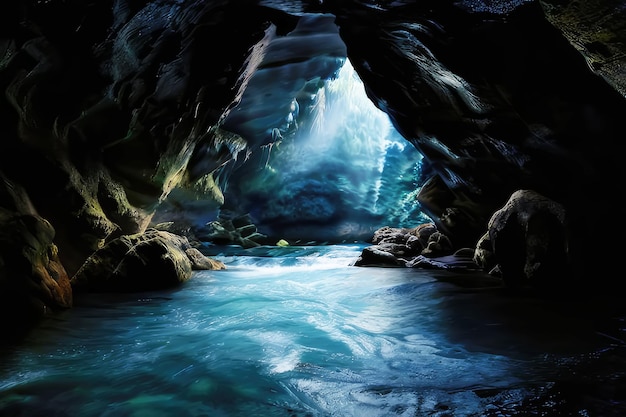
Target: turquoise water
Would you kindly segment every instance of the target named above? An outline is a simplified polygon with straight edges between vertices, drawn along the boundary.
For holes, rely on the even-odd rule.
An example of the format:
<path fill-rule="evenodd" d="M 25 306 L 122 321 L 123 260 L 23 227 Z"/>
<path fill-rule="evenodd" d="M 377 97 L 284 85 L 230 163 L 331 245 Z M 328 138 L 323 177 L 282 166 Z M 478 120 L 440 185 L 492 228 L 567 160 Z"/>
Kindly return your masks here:
<path fill-rule="evenodd" d="M 152 416 L 313 416 L 522 416 L 533 415 L 612 416 L 625 415 L 626 384 L 620 382 L 626 368 L 620 335 L 622 319 L 603 302 L 601 315 L 596 306 L 544 301 L 504 294 L 483 276 L 417 269 L 351 267 L 363 245 L 218 250 L 212 255 L 227 264 L 227 271 L 198 271 L 188 283 L 174 290 L 128 295 L 91 295 L 78 298 L 74 308 L 48 320 L 21 345 L 2 351 L 0 373 L 0 416 Z"/>

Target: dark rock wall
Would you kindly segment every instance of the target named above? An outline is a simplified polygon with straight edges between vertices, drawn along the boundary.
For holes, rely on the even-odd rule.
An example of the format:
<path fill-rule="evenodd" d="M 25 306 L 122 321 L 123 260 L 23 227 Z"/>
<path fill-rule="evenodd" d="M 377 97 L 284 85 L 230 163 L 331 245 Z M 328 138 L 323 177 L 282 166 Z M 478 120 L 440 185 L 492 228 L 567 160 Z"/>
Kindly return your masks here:
<path fill-rule="evenodd" d="M 624 150 L 625 126 L 623 116 L 626 109 L 624 99 L 614 87 L 622 83 L 617 72 L 612 79 L 593 73 L 585 57 L 571 44 L 577 41 L 570 19 L 566 36 L 545 17 L 544 7 L 538 2 L 519 2 L 502 13 L 486 8 L 459 7 L 459 3 L 419 1 L 373 10 L 355 2 L 337 2 L 338 25 L 348 48 L 348 55 L 366 85 L 373 102 L 388 113 L 405 137 L 425 155 L 435 175 L 424 185 L 418 198 L 423 207 L 440 229 L 450 236 L 455 246 L 474 246 L 478 232 L 484 229 L 492 213 L 504 204 L 513 191 L 521 188 L 532 189 L 564 205 L 568 214 L 573 262 L 579 260 L 597 232 L 598 226 L 594 212 L 622 212 L 620 192 L 610 192 L 611 184 L 624 184 L 624 166 L 621 162 Z M 623 24 L 603 28 L 613 50 L 619 38 L 624 39 Z M 571 15 L 576 16 L 574 4 L 565 7 Z M 623 221 L 610 223 L 623 232 Z M 553 22 L 560 16 L 550 8 Z M 578 28 L 582 37 L 589 26 Z M 624 54 L 612 52 L 616 60 Z M 582 16 L 582 20 L 589 22 L 591 16 Z M 586 6 L 580 13 L 589 13 Z"/>
<path fill-rule="evenodd" d="M 37 211 L 55 226 L 61 256 L 71 273 L 75 272 L 87 256 L 112 237 L 144 230 L 155 210 L 172 189 L 184 181 L 186 165 L 198 147 L 214 162 L 196 180 L 208 176 L 233 156 L 223 136 L 214 127 L 235 99 L 242 84 L 240 77 L 251 47 L 262 38 L 270 18 L 260 13 L 238 17 L 240 10 L 226 2 L 194 3 L 161 2 L 147 3 L 118 1 L 87 4 L 53 1 L 49 2 L 28 2 L 11 17 L 11 29 L 1 41 L 3 53 L 0 79 L 4 93 L 2 133 L 4 138 L 0 155 L 0 167 L 7 177 L 23 185 L 27 190 Z M 209 188 L 215 186 L 213 181 L 204 179 Z"/>

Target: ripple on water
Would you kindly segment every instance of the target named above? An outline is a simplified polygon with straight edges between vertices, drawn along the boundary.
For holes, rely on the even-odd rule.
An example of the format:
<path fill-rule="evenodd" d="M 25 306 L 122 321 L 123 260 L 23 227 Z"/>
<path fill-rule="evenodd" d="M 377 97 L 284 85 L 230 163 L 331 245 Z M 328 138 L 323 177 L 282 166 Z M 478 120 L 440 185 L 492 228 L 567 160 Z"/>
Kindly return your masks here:
<path fill-rule="evenodd" d="M 619 330 L 602 328 L 602 334 L 618 335 L 604 339 L 580 310 L 542 303 L 535 300 L 513 299 L 440 280 L 438 273 L 424 270 L 350 267 L 348 252 L 358 256 L 358 248 L 343 247 L 334 257 L 331 248 L 316 248 L 308 258 L 304 249 L 292 248 L 282 260 L 276 252 L 252 259 L 224 258 L 231 264 L 227 270 L 197 272 L 188 283 L 174 290 L 142 294 L 85 296 L 78 300 L 75 308 L 48 320 L 19 347 L 3 351 L 0 372 L 0 415 L 99 416 L 307 416 L 311 417 L 422 416 L 517 416 L 545 414 L 549 401 L 574 415 L 593 415 L 587 408 L 603 409 L 603 417 L 612 417 L 623 411 L 625 385 L 619 377 L 625 375 L 624 345 L 618 343 Z"/>

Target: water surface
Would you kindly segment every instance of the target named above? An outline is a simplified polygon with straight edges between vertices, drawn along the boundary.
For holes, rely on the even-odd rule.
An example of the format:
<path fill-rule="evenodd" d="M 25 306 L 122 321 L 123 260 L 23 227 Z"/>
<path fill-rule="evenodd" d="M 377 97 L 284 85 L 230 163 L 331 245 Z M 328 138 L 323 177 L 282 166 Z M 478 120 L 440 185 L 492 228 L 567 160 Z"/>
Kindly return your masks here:
<path fill-rule="evenodd" d="M 352 267 L 362 245 L 217 250 L 212 256 L 228 265 L 225 271 L 197 271 L 189 282 L 174 290 L 136 294 L 79 296 L 74 308 L 44 322 L 25 342 L 2 351 L 0 373 L 0 416 L 151 416 L 312 416 L 366 417 L 371 416 L 613 416 L 626 415 L 626 384 L 621 380 L 625 370 L 622 317 L 610 303 L 541 300 L 505 294 L 484 276 L 419 269 Z"/>

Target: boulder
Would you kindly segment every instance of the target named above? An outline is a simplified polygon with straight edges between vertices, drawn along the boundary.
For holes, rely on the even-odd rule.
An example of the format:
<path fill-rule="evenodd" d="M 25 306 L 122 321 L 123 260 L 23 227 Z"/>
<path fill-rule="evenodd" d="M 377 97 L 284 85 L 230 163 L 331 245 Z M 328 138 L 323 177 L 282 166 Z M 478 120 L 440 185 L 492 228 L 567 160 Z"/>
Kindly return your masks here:
<path fill-rule="evenodd" d="M 504 206 L 493 214 L 488 225 L 488 231 L 492 252 L 505 285 L 513 288 L 528 287 L 553 289 L 567 285 L 568 267 L 567 253 L 566 212 L 562 205 L 532 190 L 518 190 L 512 194 Z"/>
<path fill-rule="evenodd" d="M 156 290 L 174 287 L 190 279 L 194 269 L 225 269 L 224 265 L 220 262 L 206 259 L 197 249 L 192 248 L 186 238 L 167 232 L 154 229 L 149 229 L 144 233 L 122 236 L 112 241 L 96 252 L 89 258 L 74 276 L 71 281 L 73 289 L 78 292 L 130 292 Z"/>
<path fill-rule="evenodd" d="M 362 252 L 353 265 L 356 266 L 379 266 L 402 267 L 406 265 L 406 261 L 398 256 L 395 252 L 390 250 L 392 246 L 384 246 L 376 245 L 364 248 Z"/>
<path fill-rule="evenodd" d="M 354 264 L 356 266 L 391 266 L 410 267 L 425 266 L 429 268 L 442 263 L 423 261 L 426 259 L 451 255 L 454 250 L 450 239 L 444 234 L 438 231 L 434 223 L 423 223 L 414 228 L 396 228 L 385 226 L 375 231 L 372 240 L 375 246 L 365 247 L 360 256 Z M 475 265 L 472 261 L 472 265 L 475 270 Z"/>

